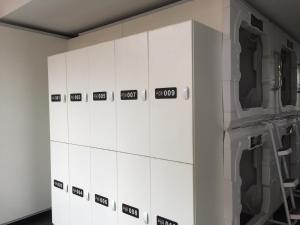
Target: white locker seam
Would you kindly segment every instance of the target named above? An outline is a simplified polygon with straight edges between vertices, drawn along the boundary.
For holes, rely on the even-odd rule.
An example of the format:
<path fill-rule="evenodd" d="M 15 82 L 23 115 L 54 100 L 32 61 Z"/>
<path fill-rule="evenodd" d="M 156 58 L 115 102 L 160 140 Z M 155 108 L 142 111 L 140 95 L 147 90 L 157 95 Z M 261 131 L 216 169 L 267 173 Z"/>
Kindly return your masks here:
<path fill-rule="evenodd" d="M 151 150 L 151 128 L 150 115 L 151 111 L 150 96 L 150 86 L 149 82 L 150 78 L 150 62 L 149 53 L 150 49 L 149 38 L 149 32 L 147 32 L 147 66 L 148 72 L 147 83 L 147 87 L 148 91 L 146 93 L 148 104 L 148 130 L 149 128 L 148 137 L 148 145 L 149 151 L 148 153 L 150 157 L 148 158 L 149 160 L 149 183 L 150 187 L 149 188 L 150 191 L 149 196 L 149 205 L 148 220 L 148 224 L 151 224 L 152 222 L 152 200 L 151 202 L 152 196 L 151 188 L 152 184 L 152 181 L 151 176 L 152 178 L 151 167 L 152 169 L 151 162 L 152 164 L 151 155 L 152 157 Z"/>

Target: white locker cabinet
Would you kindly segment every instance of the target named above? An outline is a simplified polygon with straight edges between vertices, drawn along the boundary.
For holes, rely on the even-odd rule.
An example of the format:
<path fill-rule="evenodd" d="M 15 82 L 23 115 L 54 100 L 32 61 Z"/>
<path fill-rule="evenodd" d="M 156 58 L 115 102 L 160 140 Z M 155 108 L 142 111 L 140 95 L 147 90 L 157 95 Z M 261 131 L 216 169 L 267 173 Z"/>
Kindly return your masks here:
<path fill-rule="evenodd" d="M 117 153 L 118 175 L 118 225 L 139 225 L 150 224 L 150 168 L 150 159 L 147 157 L 132 155 L 124 153 Z"/>
<path fill-rule="evenodd" d="M 69 143 L 88 146 L 90 137 L 89 120 L 89 94 L 88 96 L 89 88 L 89 69 L 88 52 L 87 47 L 83 49 L 76 50 L 67 53 L 67 74 L 68 100 L 68 107 Z"/>
<path fill-rule="evenodd" d="M 182 224 L 187 225 L 194 225 L 194 210 L 193 169 L 192 165 L 156 159 L 151 159 L 151 220 L 153 225 L 163 225 L 167 224 L 174 225 L 178 225 Z"/>
<path fill-rule="evenodd" d="M 90 225 L 91 223 L 91 218 L 90 185 L 90 149 L 87 147 L 77 146 L 73 145 L 69 145 L 69 163 L 70 195 L 70 225 L 83 225 L 81 224 Z"/>
<path fill-rule="evenodd" d="M 194 69 L 193 60 L 198 63 L 196 56 L 192 54 L 194 50 L 203 51 L 202 49 L 193 49 L 197 46 L 193 42 L 193 29 L 195 29 L 192 23 L 189 22 L 160 29 L 149 32 L 149 78 L 150 100 L 150 111 L 151 131 L 150 135 L 151 139 L 151 156 L 190 163 L 193 163 L 193 94 L 193 77 Z M 209 76 L 209 74 L 195 74 L 198 76 Z M 209 41 L 212 45 L 213 40 Z M 209 66 L 215 66 L 211 64 Z"/>
<path fill-rule="evenodd" d="M 114 42 L 112 41 L 93 46 L 88 49 L 90 66 L 90 94 L 91 98 L 90 103 L 90 124 L 91 146 L 104 149 L 116 150 L 116 118 L 115 89 L 115 80 L 114 57 Z"/>
<path fill-rule="evenodd" d="M 51 141 L 51 179 L 52 201 L 52 220 L 53 224 L 58 225 L 65 225 L 69 224 L 69 219 L 68 215 L 69 209 L 69 173 L 68 156 L 69 158 L 68 149 L 68 144 L 64 143 L 55 142 Z"/>
<path fill-rule="evenodd" d="M 56 141 L 68 143 L 68 131 L 67 108 L 67 86 L 66 65 L 66 61 L 65 54 L 60 54 L 58 55 L 52 56 L 48 58 L 48 74 L 49 96 L 49 103 L 50 125 L 50 139 Z"/>
<path fill-rule="evenodd" d="M 98 149 L 91 149 L 91 187 L 92 215 L 92 225 L 117 225 L 117 162 L 117 157 L 116 152 L 109 151 Z"/>
<path fill-rule="evenodd" d="M 115 41 L 115 47 L 117 87 L 117 128 L 117 137 L 118 143 L 117 147 L 119 151 L 143 155 L 149 155 L 149 106 L 147 93 L 148 89 L 148 50 L 147 33 L 143 33 L 120 39 Z"/>

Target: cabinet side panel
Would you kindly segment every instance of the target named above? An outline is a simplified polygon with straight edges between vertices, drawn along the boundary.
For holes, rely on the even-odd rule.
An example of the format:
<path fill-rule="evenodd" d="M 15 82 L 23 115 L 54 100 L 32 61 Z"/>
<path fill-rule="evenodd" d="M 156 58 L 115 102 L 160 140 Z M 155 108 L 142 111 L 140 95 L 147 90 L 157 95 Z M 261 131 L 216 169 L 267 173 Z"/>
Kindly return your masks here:
<path fill-rule="evenodd" d="M 222 194 L 223 188 L 223 126 L 222 99 L 221 68 L 222 34 L 215 31 L 200 24 L 194 23 L 194 33 L 193 37 L 194 51 L 194 80 L 193 84 L 194 96 L 194 107 L 193 111 L 194 127 L 194 150 L 195 165 L 194 170 L 195 178 L 194 182 L 195 188 L 195 195 L 196 225 L 221 225 L 223 214 L 223 198 Z"/>

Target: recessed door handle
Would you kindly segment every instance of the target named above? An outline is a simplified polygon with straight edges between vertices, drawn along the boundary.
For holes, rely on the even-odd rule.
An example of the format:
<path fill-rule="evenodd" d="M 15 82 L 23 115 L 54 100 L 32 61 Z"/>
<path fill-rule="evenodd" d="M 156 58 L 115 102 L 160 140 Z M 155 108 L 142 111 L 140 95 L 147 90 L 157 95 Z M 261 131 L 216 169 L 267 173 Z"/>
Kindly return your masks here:
<path fill-rule="evenodd" d="M 114 92 L 112 90 L 109 95 L 109 98 L 112 103 L 114 100 Z"/>
<path fill-rule="evenodd" d="M 63 97 L 63 102 L 66 103 L 67 99 L 67 97 L 65 93 Z"/>
<path fill-rule="evenodd" d="M 116 202 L 113 200 L 111 200 L 110 207 L 112 210 L 112 211 L 116 211 Z"/>
<path fill-rule="evenodd" d="M 88 101 L 88 93 L 86 93 L 85 100 L 87 103 Z"/>
<path fill-rule="evenodd" d="M 68 193 L 68 185 L 66 185 L 65 190 L 66 193 Z"/>
<path fill-rule="evenodd" d="M 147 100 L 147 92 L 145 88 L 143 91 L 142 89 L 142 100 L 145 101 Z"/>
<path fill-rule="evenodd" d="M 89 201 L 90 201 L 90 193 L 88 192 L 86 196 L 86 200 Z"/>
<path fill-rule="evenodd" d="M 149 222 L 149 216 L 147 212 L 144 212 L 143 215 L 143 220 L 145 224 L 148 224 Z"/>
<path fill-rule="evenodd" d="M 190 92 L 189 87 L 187 87 L 183 89 L 183 98 L 184 100 L 188 100 L 190 96 Z"/>

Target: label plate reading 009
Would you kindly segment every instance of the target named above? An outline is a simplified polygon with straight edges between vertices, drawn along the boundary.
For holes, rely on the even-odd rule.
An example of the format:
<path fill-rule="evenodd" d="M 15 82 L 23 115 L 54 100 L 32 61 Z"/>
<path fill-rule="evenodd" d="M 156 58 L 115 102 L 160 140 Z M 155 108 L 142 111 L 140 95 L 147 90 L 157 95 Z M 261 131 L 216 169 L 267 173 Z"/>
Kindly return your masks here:
<path fill-rule="evenodd" d="M 109 205 L 109 199 L 105 197 L 95 194 L 95 202 L 104 206 L 108 207 Z"/>
<path fill-rule="evenodd" d="M 84 192 L 83 189 L 78 188 L 73 186 L 72 188 L 72 192 L 75 196 L 76 195 L 80 197 L 83 197 L 84 196 Z"/>
<path fill-rule="evenodd" d="M 57 181 L 59 180 L 54 180 L 54 187 L 58 188 L 63 190 L 64 187 L 63 182 Z"/>
<path fill-rule="evenodd" d="M 70 98 L 71 102 L 75 102 L 82 101 L 82 94 L 80 93 L 72 93 L 74 94 L 70 94 Z"/>
<path fill-rule="evenodd" d="M 159 216 L 157 216 L 157 225 L 178 225 L 178 223 L 167 219 Z"/>
<path fill-rule="evenodd" d="M 55 94 L 51 95 L 51 102 L 61 102 L 61 95 L 59 94 Z"/>
<path fill-rule="evenodd" d="M 121 98 L 121 100 L 137 100 L 138 98 L 138 91 L 136 90 L 124 90 L 120 92 Z"/>
<path fill-rule="evenodd" d="M 169 87 L 167 88 L 156 88 L 155 91 L 155 98 L 158 99 L 176 99 L 177 97 L 177 88 L 175 87 Z"/>
<path fill-rule="evenodd" d="M 125 204 L 122 204 L 122 211 L 123 213 L 136 218 L 139 218 L 139 209 L 136 208 Z"/>
<path fill-rule="evenodd" d="M 103 101 L 107 100 L 107 92 L 93 92 L 93 100 L 96 101 Z"/>

